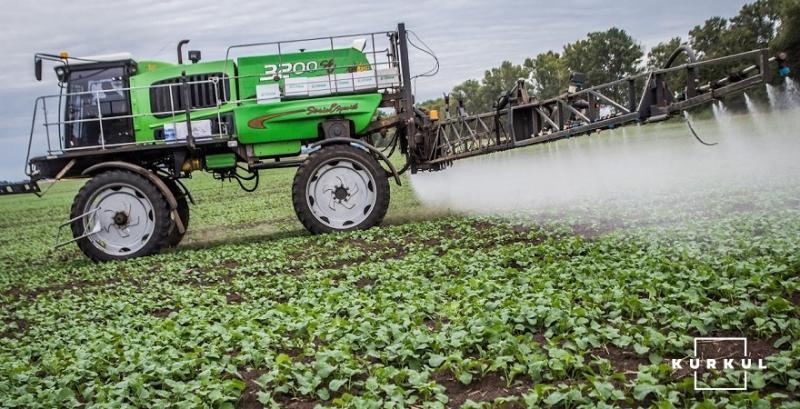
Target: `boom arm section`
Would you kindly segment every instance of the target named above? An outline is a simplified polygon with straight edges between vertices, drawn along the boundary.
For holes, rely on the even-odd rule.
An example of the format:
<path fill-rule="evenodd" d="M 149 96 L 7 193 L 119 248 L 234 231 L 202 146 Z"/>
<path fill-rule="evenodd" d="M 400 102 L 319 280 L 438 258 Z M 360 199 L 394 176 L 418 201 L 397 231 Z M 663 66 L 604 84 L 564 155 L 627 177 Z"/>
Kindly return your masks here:
<path fill-rule="evenodd" d="M 782 57 L 770 57 L 766 48 L 704 61 L 696 61 L 689 47 L 680 47 L 672 56 L 664 68 L 646 72 L 607 83 L 567 93 L 542 101 L 529 101 L 524 91 L 525 80 L 520 80 L 511 91 L 499 98 L 496 111 L 474 115 L 464 115 L 460 109 L 458 115 L 433 124 L 421 124 L 415 139 L 416 149 L 412 151 L 412 171 L 444 169 L 454 160 L 587 134 L 594 131 L 640 122 L 650 123 L 666 119 L 677 113 L 731 94 L 737 93 L 766 82 L 769 76 L 768 64 Z M 707 68 L 711 73 L 716 69 L 735 69 L 723 79 L 701 81 L 700 73 Z M 684 81 L 681 93 L 670 92 L 669 82 L 675 84 L 675 78 Z M 680 53 L 686 53 L 689 61 L 679 66 L 671 66 Z M 685 73 L 685 79 L 679 78 L 678 73 Z"/>

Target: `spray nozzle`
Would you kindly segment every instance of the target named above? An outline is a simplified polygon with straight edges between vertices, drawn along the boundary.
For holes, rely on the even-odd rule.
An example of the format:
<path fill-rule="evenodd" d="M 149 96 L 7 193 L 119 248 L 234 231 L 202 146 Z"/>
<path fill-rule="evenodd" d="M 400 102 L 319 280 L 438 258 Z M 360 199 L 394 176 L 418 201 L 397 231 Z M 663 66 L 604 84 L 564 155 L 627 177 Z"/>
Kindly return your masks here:
<path fill-rule="evenodd" d="M 783 77 L 787 77 L 791 71 L 787 61 L 787 54 L 784 52 L 779 52 L 775 57 L 775 59 L 778 64 L 778 70 L 779 74 Z"/>

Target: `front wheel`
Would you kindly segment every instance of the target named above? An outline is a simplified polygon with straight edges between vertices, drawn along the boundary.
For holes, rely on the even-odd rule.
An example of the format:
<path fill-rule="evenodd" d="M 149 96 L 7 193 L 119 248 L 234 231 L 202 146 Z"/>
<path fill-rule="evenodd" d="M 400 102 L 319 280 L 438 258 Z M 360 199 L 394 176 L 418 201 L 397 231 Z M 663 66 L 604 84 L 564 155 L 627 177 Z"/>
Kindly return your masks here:
<path fill-rule="evenodd" d="M 72 224 L 71 229 L 79 247 L 87 257 L 97 261 L 122 260 L 151 254 L 158 251 L 167 238 L 172 224 L 168 205 L 166 200 L 158 188 L 145 178 L 137 174 L 121 170 L 112 170 L 97 175 L 82 187 L 75 198 L 71 211 Z"/>
<path fill-rule="evenodd" d="M 313 234 L 367 229 L 381 222 L 388 208 L 390 193 L 386 174 L 375 158 L 365 151 L 350 145 L 333 145 L 321 149 L 311 154 L 300 167 L 295 175 L 292 194 L 295 212 L 304 226 Z"/>

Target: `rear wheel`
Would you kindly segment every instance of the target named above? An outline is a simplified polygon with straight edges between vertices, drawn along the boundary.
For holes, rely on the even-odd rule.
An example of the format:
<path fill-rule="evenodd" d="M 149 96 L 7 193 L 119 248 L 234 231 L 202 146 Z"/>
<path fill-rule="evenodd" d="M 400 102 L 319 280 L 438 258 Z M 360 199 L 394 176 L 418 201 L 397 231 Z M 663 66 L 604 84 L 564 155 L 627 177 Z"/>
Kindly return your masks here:
<path fill-rule="evenodd" d="M 367 229 L 380 223 L 385 215 L 388 207 L 390 194 L 386 174 L 375 158 L 365 151 L 350 145 L 332 145 L 312 153 L 298 170 L 295 176 L 293 186 L 293 203 L 298 218 L 309 231 L 316 234 L 329 232 Z"/>
<path fill-rule="evenodd" d="M 98 174 L 81 188 L 74 200 L 71 211 L 71 218 L 77 218 L 71 225 L 73 237 L 78 238 L 77 244 L 86 256 L 96 261 L 122 260 L 151 254 L 157 252 L 165 241 L 172 225 L 168 204 L 162 194 L 150 181 L 139 175 L 126 171 L 115 170 Z"/>

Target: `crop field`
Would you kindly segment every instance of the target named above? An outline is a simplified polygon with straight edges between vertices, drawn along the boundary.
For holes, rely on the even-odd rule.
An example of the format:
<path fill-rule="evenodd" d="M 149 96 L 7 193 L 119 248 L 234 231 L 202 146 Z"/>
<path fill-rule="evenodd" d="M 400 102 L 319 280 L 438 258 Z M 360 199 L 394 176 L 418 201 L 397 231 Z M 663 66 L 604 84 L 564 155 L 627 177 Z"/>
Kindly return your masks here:
<path fill-rule="evenodd" d="M 54 235 L 82 181 L 58 182 L 45 197 L 0 197 L 0 407 L 217 407 L 221 408 L 404 407 L 580 407 L 735 408 L 799 407 L 800 364 L 800 185 L 765 186 L 758 190 L 735 188 L 697 193 L 704 199 L 672 197 L 668 208 L 659 209 L 660 198 L 642 208 L 660 216 L 633 223 L 599 210 L 537 218 L 523 215 L 507 218 L 467 216 L 421 205 L 405 177 L 403 187 L 392 186 L 392 205 L 382 228 L 337 235 L 311 236 L 302 229 L 291 208 L 290 189 L 292 170 L 264 172 L 260 189 L 251 195 L 202 175 L 188 182 L 195 196 L 188 236 L 176 250 L 126 262 L 92 264 L 72 245 L 52 251 Z M 747 391 L 695 392 L 690 368 L 673 369 L 669 360 L 692 356 L 693 337 L 747 337 L 750 356 L 763 359 L 767 369 L 750 371 Z M 700 385 L 723 386 L 737 382 L 711 371 L 700 373 Z"/>

